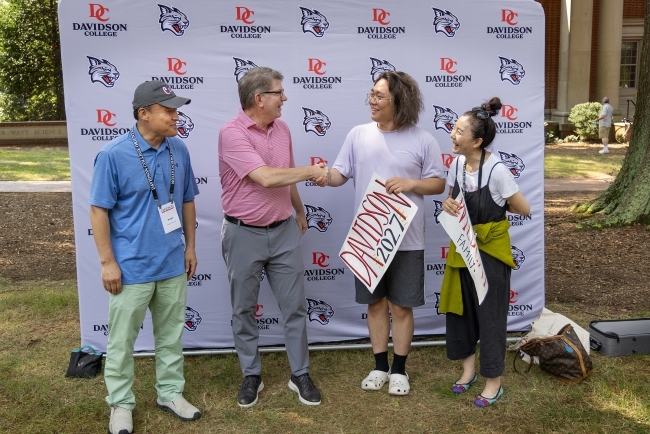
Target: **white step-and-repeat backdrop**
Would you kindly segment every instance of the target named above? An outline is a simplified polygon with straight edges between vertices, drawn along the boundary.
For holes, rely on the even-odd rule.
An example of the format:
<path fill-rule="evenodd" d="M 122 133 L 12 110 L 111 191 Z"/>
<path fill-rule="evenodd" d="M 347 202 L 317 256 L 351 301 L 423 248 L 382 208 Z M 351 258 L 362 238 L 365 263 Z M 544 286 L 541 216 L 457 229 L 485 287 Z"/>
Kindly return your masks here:
<path fill-rule="evenodd" d="M 220 250 L 221 204 L 216 142 L 221 125 L 236 115 L 239 105 L 236 80 L 252 66 L 266 66 L 282 71 L 287 98 L 282 115 L 292 130 L 296 165 L 333 162 L 350 128 L 371 121 L 365 99 L 377 74 L 390 69 L 405 71 L 417 80 L 424 95 L 425 109 L 418 124 L 438 139 L 446 167 L 453 161 L 449 132 L 459 114 L 496 95 L 505 103 L 497 118 L 498 134 L 492 148 L 511 170 L 532 208 L 531 217 L 510 216 L 513 254 L 518 268 L 512 272 L 509 330 L 524 330 L 544 306 L 543 170 L 544 42 L 544 17 L 541 5 L 531 0 L 384 0 L 370 3 L 360 0 L 246 0 L 141 1 L 103 0 L 99 3 L 61 0 L 59 14 L 71 169 L 82 342 L 101 350 L 106 348 L 108 294 L 102 287 L 99 262 L 91 231 L 88 198 L 94 157 L 104 144 L 134 126 L 131 105 L 134 88 L 145 80 L 157 79 L 169 83 L 179 95 L 192 98 L 192 104 L 180 108 L 179 132 L 190 151 L 200 195 L 196 198 L 198 270 L 188 287 L 185 348 L 233 348 L 228 282 Z M 353 182 L 339 188 L 321 188 L 304 181 L 298 185 L 310 224 L 303 241 L 309 343 L 343 341 L 367 337 L 365 307 L 354 303 L 353 276 L 337 256 L 353 216 Z M 445 334 L 445 319 L 436 309 L 449 241 L 437 219 L 443 195 L 426 198 L 426 305 L 415 310 L 416 335 Z M 283 344 L 281 312 L 264 278 L 256 314 L 263 346 Z M 147 316 L 135 350 L 153 350 L 152 327 Z"/>

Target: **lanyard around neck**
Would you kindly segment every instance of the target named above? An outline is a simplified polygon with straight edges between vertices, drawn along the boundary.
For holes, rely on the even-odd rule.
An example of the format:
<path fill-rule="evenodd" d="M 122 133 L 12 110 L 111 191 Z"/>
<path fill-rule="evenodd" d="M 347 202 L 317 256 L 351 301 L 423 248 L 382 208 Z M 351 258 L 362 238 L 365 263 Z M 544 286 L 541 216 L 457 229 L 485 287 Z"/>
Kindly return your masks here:
<path fill-rule="evenodd" d="M 150 186 L 151 191 L 154 199 L 159 208 L 161 208 L 161 205 L 158 199 L 158 195 L 151 175 L 141 150 L 137 142 L 135 135 L 133 131 L 131 131 L 131 137 L 141 163 Z M 174 199 L 173 197 L 175 181 L 175 166 L 171 146 L 172 145 L 168 145 L 169 154 L 170 158 L 171 172 L 170 195 L 170 202 L 173 203 Z"/>

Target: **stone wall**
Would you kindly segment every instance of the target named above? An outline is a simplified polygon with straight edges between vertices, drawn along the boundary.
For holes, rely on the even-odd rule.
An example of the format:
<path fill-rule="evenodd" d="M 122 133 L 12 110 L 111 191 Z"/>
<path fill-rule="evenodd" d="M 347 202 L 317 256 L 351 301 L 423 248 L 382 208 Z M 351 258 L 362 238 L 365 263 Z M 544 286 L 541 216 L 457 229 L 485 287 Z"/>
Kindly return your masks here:
<path fill-rule="evenodd" d="M 54 146 L 68 146 L 66 121 L 43 121 L 41 122 L 0 122 L 0 146 L 15 146 L 26 145 L 31 146 L 35 145 Z"/>

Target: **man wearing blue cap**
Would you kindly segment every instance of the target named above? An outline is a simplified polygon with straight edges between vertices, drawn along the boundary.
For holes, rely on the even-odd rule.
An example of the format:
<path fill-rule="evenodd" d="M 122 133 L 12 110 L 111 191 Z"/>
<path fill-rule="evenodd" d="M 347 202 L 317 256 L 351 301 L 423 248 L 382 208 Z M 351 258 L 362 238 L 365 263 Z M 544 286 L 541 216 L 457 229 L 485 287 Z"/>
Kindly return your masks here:
<path fill-rule="evenodd" d="M 147 81 L 136 87 L 133 102 L 134 116 L 137 122 L 131 131 L 116 138 L 104 146 L 95 158 L 90 195 L 90 219 L 100 261 L 103 286 L 110 294 L 108 321 L 109 330 L 104 377 L 108 392 L 106 400 L 111 407 L 109 434 L 130 434 L 133 430 L 132 413 L 136 401 L 131 389 L 134 380 L 133 365 L 134 344 L 148 308 L 151 312 L 155 343 L 157 404 L 161 408 L 172 413 L 184 421 L 198 419 L 202 413 L 183 398 L 184 381 L 181 337 L 185 322 L 187 283 L 196 270 L 195 235 L 196 215 L 194 197 L 198 193 L 188 151 L 184 143 L 177 136 L 177 108 L 190 103 L 190 99 L 178 96 L 162 81 Z"/>

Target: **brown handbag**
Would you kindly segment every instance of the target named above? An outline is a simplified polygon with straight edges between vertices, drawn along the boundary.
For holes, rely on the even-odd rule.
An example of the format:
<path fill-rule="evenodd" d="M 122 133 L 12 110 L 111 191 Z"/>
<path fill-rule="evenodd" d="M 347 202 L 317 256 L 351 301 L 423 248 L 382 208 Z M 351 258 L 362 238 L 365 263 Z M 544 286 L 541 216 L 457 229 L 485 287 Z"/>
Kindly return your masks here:
<path fill-rule="evenodd" d="M 592 361 L 580 341 L 572 326 L 568 324 L 559 331 L 557 335 L 543 338 L 534 338 L 522 345 L 518 350 L 530 356 L 530 362 L 526 372 L 530 372 L 533 362 L 533 356 L 538 356 L 540 369 L 565 382 L 572 383 L 577 383 L 588 377 L 593 371 Z M 517 373 L 516 360 L 521 356 L 515 353 L 513 364 L 514 369 Z"/>

